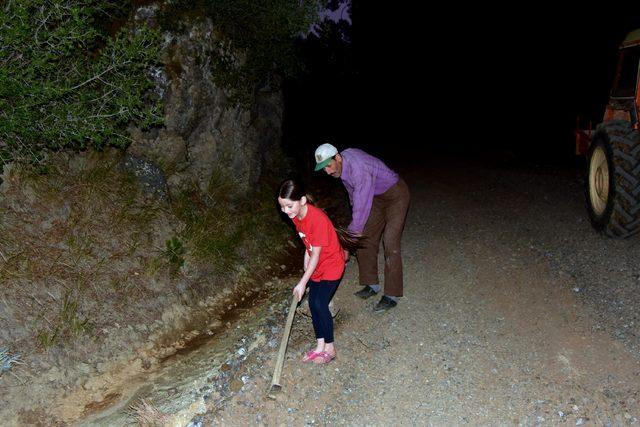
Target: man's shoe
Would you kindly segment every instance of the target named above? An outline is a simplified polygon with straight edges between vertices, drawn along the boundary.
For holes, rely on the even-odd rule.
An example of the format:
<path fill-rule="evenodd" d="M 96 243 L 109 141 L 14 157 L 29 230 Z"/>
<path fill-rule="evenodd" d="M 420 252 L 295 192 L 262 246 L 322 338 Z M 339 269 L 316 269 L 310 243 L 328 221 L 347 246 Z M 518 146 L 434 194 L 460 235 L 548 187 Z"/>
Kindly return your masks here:
<path fill-rule="evenodd" d="M 377 294 L 377 292 L 373 290 L 373 289 L 370 285 L 365 285 L 361 290 L 354 293 L 355 296 L 357 296 L 362 299 L 367 299 Z"/>
<path fill-rule="evenodd" d="M 380 312 L 388 310 L 396 306 L 397 302 L 390 298 L 386 296 L 383 296 L 379 302 L 375 305 L 374 312 Z"/>

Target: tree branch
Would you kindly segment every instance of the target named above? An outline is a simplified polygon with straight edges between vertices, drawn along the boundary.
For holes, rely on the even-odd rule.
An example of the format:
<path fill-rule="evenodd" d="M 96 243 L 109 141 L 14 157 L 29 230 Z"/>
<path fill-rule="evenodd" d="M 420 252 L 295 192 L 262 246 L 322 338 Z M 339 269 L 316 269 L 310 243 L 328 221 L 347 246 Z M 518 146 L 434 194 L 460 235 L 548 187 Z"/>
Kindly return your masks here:
<path fill-rule="evenodd" d="M 114 64 L 103 71 L 97 75 L 69 89 L 71 90 L 75 90 L 89 83 L 94 80 L 99 78 L 103 75 L 110 71 L 118 66 L 119 65 L 118 64 Z M 128 61 L 123 62 L 125 63 L 119 64 L 120 65 L 124 65 L 130 62 Z"/>

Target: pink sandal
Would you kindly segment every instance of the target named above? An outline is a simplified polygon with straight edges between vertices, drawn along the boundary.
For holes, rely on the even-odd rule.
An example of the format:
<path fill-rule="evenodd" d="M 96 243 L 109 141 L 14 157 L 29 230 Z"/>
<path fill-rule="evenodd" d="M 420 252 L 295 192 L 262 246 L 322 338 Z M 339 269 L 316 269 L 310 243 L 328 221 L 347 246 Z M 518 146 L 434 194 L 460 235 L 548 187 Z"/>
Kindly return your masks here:
<path fill-rule="evenodd" d="M 306 351 L 305 356 L 303 356 L 302 362 L 308 362 L 312 361 L 318 357 L 323 352 L 316 352 L 313 350 L 311 350 L 307 352 Z"/>
<path fill-rule="evenodd" d="M 335 356 L 330 354 L 324 351 L 319 353 L 315 353 L 315 355 L 313 359 L 315 364 L 326 364 L 332 361 L 335 357 Z"/>

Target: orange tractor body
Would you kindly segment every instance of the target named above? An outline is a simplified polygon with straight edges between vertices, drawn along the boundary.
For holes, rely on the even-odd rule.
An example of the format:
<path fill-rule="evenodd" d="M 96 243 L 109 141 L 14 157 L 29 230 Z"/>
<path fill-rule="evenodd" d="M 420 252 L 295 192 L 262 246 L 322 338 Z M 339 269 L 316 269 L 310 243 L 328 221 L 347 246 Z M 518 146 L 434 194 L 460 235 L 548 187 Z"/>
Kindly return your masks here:
<path fill-rule="evenodd" d="M 576 154 L 587 154 L 585 188 L 587 208 L 592 225 L 597 229 L 612 237 L 626 237 L 640 232 L 640 126 L 639 122 L 640 102 L 640 67 L 640 29 L 629 33 L 619 48 L 619 58 L 610 96 L 604 114 L 603 121 L 594 129 L 579 129 L 576 133 Z"/>

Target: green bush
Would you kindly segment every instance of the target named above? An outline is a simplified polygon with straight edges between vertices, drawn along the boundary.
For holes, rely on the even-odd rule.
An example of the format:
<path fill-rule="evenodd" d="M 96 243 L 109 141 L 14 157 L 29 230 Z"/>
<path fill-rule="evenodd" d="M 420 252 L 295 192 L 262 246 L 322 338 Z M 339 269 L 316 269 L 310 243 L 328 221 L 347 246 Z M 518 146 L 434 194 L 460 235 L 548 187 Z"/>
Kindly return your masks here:
<path fill-rule="evenodd" d="M 143 26 L 133 31 L 129 28 L 114 30 L 119 20 L 126 21 L 128 10 L 119 6 L 112 0 L 7 0 L 0 8 L 0 165 L 21 155 L 38 162 L 44 149 L 64 148 L 83 149 L 87 147 L 101 148 L 108 144 L 122 147 L 128 144 L 126 127 L 130 122 L 143 127 L 162 120 L 159 101 L 147 99 L 153 84 L 148 75 L 149 66 L 157 61 L 159 48 L 159 36 L 157 31 Z M 109 35 L 107 29 L 114 33 Z"/>

